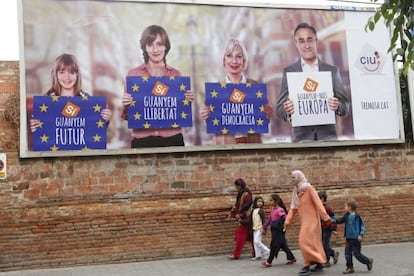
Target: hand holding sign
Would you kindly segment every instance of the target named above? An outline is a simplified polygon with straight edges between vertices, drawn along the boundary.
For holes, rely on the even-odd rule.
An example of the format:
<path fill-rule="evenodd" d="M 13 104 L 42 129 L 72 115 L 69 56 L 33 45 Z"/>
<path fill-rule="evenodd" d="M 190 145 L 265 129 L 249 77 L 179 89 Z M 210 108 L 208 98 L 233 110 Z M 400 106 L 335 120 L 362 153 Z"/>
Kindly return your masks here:
<path fill-rule="evenodd" d="M 192 109 L 191 101 L 186 96 L 190 87 L 190 77 L 147 77 L 127 76 L 127 94 L 124 95 L 123 100 L 124 103 L 129 103 L 128 108 L 128 128 L 139 129 L 166 128 L 192 127 Z"/>
<path fill-rule="evenodd" d="M 266 88 L 266 84 L 251 84 L 253 83 L 243 84 L 215 83 L 206 83 L 206 104 L 210 110 L 210 115 L 206 119 L 208 133 L 219 134 L 243 134 L 268 133 L 268 115 L 265 108 L 267 104 Z"/>
<path fill-rule="evenodd" d="M 33 134 L 33 150 L 38 151 L 82 150 L 89 149 L 106 149 L 106 134 L 107 124 L 100 112 L 105 109 L 106 103 L 104 97 L 94 97 L 90 96 L 80 97 L 36 96 L 33 98 L 34 108 L 34 116 L 36 119 L 36 128 Z"/>
<path fill-rule="evenodd" d="M 289 99 L 291 99 L 292 103 L 288 101 L 284 103 L 285 110 L 290 110 L 288 105 L 293 103 L 294 111 L 291 115 L 293 127 L 302 126 L 335 124 L 335 113 L 330 108 L 328 99 L 333 97 L 333 93 L 331 72 L 309 72 L 305 73 L 301 72 L 287 72 L 287 78 L 289 90 Z M 334 105 L 335 101 L 331 101 L 331 105 Z"/>

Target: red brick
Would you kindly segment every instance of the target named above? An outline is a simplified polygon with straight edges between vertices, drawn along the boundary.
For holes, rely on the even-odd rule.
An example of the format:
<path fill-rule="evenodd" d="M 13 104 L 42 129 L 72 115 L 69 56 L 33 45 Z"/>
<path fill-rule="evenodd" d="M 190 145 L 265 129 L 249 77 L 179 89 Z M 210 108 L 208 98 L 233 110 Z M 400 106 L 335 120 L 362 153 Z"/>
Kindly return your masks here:
<path fill-rule="evenodd" d="M 236 177 L 244 177 L 255 195 L 262 195 L 266 200 L 271 193 L 278 192 L 288 205 L 291 194 L 289 174 L 295 164 L 306 172 L 308 178 L 316 187 L 327 191 L 329 202 L 338 215 L 342 213 L 344 202 L 352 195 L 359 203 L 358 211 L 362 214 L 367 226 L 365 244 L 414 241 L 412 222 L 408 219 L 414 211 L 414 149 L 408 144 L 338 147 L 333 150 L 320 148 L 274 149 L 225 152 L 211 152 L 175 154 L 109 156 L 91 157 L 70 157 L 19 159 L 17 130 L 10 125 L 0 120 L 0 139 L 1 151 L 8 153 L 8 180 L 0 183 L 0 203 L 2 207 L 0 218 L 0 244 L 4 261 L 0 263 L 0 271 L 48 267 L 150 260 L 158 259 L 226 254 L 232 250 L 235 223 L 226 220 L 226 215 L 235 198 L 233 183 Z M 19 62 L 0 62 L 0 104 L 19 91 Z M 297 218 L 287 235 L 292 248 L 297 248 L 298 224 Z M 339 226 L 338 233 L 333 240 L 333 246 L 343 246 L 343 226 Z M 388 217 L 394 218 L 393 223 L 389 223 Z M 269 234 L 264 240 L 269 243 Z M 264 207 L 268 213 L 270 205 Z"/>

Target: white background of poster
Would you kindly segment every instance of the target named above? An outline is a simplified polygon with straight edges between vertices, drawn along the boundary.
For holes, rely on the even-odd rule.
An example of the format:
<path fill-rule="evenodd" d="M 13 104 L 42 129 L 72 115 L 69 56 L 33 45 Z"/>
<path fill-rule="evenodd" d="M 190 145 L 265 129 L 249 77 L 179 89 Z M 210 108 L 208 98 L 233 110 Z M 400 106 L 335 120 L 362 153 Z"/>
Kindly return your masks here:
<path fill-rule="evenodd" d="M 389 46 L 389 32 L 384 25 L 378 24 L 374 32 L 366 32 L 361 28 L 367 21 L 370 15 L 367 13 L 357 13 L 345 12 L 345 21 L 347 26 L 347 46 L 349 58 L 349 69 L 351 87 L 354 130 L 355 139 L 388 139 L 399 138 L 400 131 L 399 129 L 400 123 L 398 109 L 397 95 L 394 68 L 391 54 L 387 54 L 387 50 Z M 379 52 L 381 64 L 377 70 L 373 72 L 365 71 L 360 61 L 362 56 L 364 62 L 374 61 L 374 51 Z M 375 69 L 375 64 L 367 64 L 367 68 Z M 374 106 L 378 108 L 367 108 L 367 106 Z"/>

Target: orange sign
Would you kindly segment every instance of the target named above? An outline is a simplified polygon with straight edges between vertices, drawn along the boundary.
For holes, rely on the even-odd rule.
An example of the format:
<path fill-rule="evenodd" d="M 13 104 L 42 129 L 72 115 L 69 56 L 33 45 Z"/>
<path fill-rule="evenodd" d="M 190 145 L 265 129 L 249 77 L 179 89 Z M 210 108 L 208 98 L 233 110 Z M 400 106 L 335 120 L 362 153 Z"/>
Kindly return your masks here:
<path fill-rule="evenodd" d="M 168 86 L 163 83 L 157 80 L 152 90 L 152 94 L 156 95 L 157 96 L 166 96 L 168 92 L 169 88 Z"/>
<path fill-rule="evenodd" d="M 234 89 L 231 95 L 230 96 L 230 101 L 234 103 L 243 103 L 246 96 L 246 94 L 241 91 L 237 89 Z"/>
<path fill-rule="evenodd" d="M 80 107 L 79 106 L 68 101 L 65 105 L 61 113 L 63 116 L 68 117 L 77 117 L 80 111 Z"/>
<path fill-rule="evenodd" d="M 319 84 L 318 82 L 308 77 L 307 77 L 304 84 L 303 89 L 306 92 L 316 92 L 317 89 Z"/>

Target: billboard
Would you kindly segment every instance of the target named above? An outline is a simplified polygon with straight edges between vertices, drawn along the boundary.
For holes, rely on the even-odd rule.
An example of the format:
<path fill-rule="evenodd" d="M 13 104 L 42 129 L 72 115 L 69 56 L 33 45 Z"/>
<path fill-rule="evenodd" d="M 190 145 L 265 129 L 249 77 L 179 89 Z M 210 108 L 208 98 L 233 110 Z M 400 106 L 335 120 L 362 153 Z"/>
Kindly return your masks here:
<path fill-rule="evenodd" d="M 99 155 L 274 148 L 342 146 L 355 144 L 400 143 L 404 141 L 397 77 L 391 55 L 387 53 L 390 35 L 385 26 L 378 26 L 374 32 L 365 32 L 364 27 L 369 17 L 374 14 L 374 4 L 355 6 L 339 1 L 337 6 L 330 6 L 326 0 L 314 5 L 288 4 L 276 1 L 272 4 L 253 1 L 198 1 L 97 1 L 19 0 L 19 25 L 21 68 L 21 120 L 20 157 Z M 70 97 L 84 99 L 100 106 L 90 112 L 98 118 L 88 124 L 70 124 L 69 122 L 86 122 L 86 109 L 90 108 L 85 100 L 70 101 Z M 83 133 L 91 133 L 90 144 L 80 147 L 66 145 L 72 141 L 84 141 Z M 36 104 L 44 102 L 59 106 L 61 110 L 45 114 L 51 107 Z M 54 104 L 64 99 L 69 102 L 69 106 Z M 105 135 L 93 133 L 97 125 Z M 66 123 L 64 132 L 60 132 L 62 122 Z M 105 145 L 92 146 L 98 140 Z M 58 141 L 64 141 L 65 147 L 59 147 Z"/>

